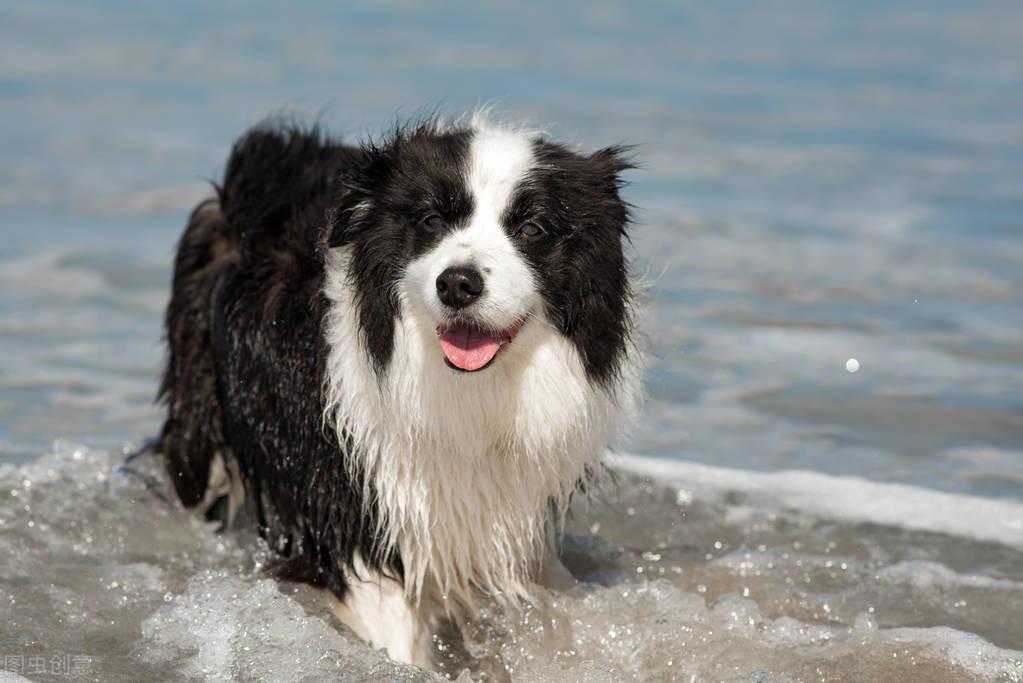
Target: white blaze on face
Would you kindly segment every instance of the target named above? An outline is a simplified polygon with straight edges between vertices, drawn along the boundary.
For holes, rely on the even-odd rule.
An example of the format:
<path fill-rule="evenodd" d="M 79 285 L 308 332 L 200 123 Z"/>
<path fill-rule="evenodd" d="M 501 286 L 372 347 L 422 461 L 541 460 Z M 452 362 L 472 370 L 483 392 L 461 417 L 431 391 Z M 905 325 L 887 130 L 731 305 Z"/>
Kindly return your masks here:
<path fill-rule="evenodd" d="M 539 295 L 533 275 L 523 257 L 506 233 L 501 220 L 517 187 L 526 176 L 533 163 L 532 138 L 526 134 L 499 128 L 483 127 L 476 130 L 470 147 L 467 168 L 467 184 L 474 203 L 473 213 L 465 226 L 446 235 L 429 251 L 410 263 L 406 271 L 407 290 L 415 293 L 435 324 L 443 322 L 449 315 L 437 297 L 436 279 L 446 268 L 472 266 L 484 277 L 484 294 L 472 307 L 472 315 L 481 325 L 495 329 L 511 328 L 539 305 Z"/>

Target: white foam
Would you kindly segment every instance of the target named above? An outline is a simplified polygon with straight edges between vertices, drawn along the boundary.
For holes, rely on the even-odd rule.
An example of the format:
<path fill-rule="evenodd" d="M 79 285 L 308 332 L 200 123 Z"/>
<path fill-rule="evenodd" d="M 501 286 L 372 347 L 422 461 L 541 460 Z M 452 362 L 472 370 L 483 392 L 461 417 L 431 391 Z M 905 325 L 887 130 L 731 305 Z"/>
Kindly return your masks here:
<path fill-rule="evenodd" d="M 496 650 L 517 680 L 580 681 L 579 670 L 596 661 L 604 666 L 592 680 L 728 680 L 733 681 L 860 680 L 934 681 L 939 680 L 1023 680 L 1023 652 L 1001 649 L 972 634 L 948 628 L 878 628 L 870 614 L 860 615 L 851 626 L 835 626 L 805 623 L 789 617 L 765 618 L 756 602 L 736 595 L 725 595 L 707 604 L 702 597 L 679 590 L 664 581 L 581 589 L 553 600 L 547 608 L 526 614 L 522 619 L 508 621 L 500 631 L 482 628 L 483 641 L 475 644 L 479 650 Z M 640 628 L 639 624 L 656 625 L 654 629 Z"/>
<path fill-rule="evenodd" d="M 210 680 L 263 680 L 286 681 L 335 679 L 342 675 L 370 680 L 434 680 L 429 674 L 410 667 L 397 666 L 358 640 L 347 635 L 321 618 L 307 614 L 300 603 L 281 592 L 277 583 L 271 579 L 244 580 L 227 569 L 204 572 L 190 578 L 183 594 L 168 596 L 167 603 L 142 623 L 143 657 L 152 663 L 167 666 L 180 676 Z"/>
<path fill-rule="evenodd" d="M 788 471 L 764 473 L 625 454 L 613 454 L 608 462 L 632 472 L 652 477 L 668 484 L 710 492 L 740 491 L 756 498 L 756 503 L 773 507 L 794 508 L 818 517 L 947 534 L 1023 548 L 1023 504 L 1008 501 L 941 492 L 909 485 L 875 482 L 856 477 L 839 477 L 808 471 Z"/>
<path fill-rule="evenodd" d="M 973 574 L 960 574 L 939 563 L 923 560 L 910 560 L 896 563 L 883 568 L 875 574 L 879 580 L 894 583 L 905 583 L 922 590 L 966 588 L 990 589 L 1018 594 L 1023 594 L 1023 583 Z"/>

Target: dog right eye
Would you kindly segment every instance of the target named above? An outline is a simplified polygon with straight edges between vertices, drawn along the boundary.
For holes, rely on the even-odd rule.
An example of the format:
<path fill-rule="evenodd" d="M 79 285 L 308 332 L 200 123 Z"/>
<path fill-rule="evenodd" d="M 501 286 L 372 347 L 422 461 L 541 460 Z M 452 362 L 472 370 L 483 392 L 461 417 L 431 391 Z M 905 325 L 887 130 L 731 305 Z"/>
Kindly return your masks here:
<path fill-rule="evenodd" d="M 430 233 L 438 231 L 444 227 L 444 221 L 442 217 L 436 214 L 432 214 L 423 219 L 420 224 L 421 228 L 425 231 Z"/>

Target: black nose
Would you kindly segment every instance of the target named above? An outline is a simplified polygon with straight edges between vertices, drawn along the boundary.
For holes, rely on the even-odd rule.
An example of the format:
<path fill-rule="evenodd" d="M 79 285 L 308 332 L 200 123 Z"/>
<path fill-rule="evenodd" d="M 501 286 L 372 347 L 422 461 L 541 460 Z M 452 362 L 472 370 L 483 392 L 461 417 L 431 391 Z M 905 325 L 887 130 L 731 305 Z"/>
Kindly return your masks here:
<path fill-rule="evenodd" d="M 482 275 L 475 268 L 463 267 L 452 267 L 443 271 L 436 280 L 437 293 L 442 303 L 453 308 L 462 308 L 467 306 L 477 299 L 482 293 L 484 288 L 484 281 Z"/>

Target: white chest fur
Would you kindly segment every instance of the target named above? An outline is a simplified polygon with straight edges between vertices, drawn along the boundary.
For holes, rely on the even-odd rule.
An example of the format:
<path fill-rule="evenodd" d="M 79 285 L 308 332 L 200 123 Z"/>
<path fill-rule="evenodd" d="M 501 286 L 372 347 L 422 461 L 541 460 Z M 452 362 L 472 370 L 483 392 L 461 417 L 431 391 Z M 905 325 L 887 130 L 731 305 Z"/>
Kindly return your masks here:
<path fill-rule="evenodd" d="M 360 465 L 373 492 L 380 520 L 379 541 L 400 553 L 405 570 L 404 588 L 409 598 L 417 601 L 425 590 L 460 604 L 471 604 L 475 591 L 506 597 L 527 597 L 530 576 L 543 546 L 549 499 L 561 500 L 572 490 L 587 465 L 595 463 L 610 437 L 614 415 L 621 403 L 631 404 L 636 383 L 629 377 L 616 397 L 588 382 L 576 349 L 536 313 L 490 368 L 475 374 L 460 374 L 445 366 L 430 317 L 408 292 L 399 291 L 403 315 L 397 323 L 392 360 L 382 376 L 374 372 L 361 334 L 348 275 L 348 254 L 342 248 L 330 254 L 325 292 L 332 305 L 326 328 L 329 351 L 326 382 L 327 420 L 354 441 L 351 466 Z"/>

